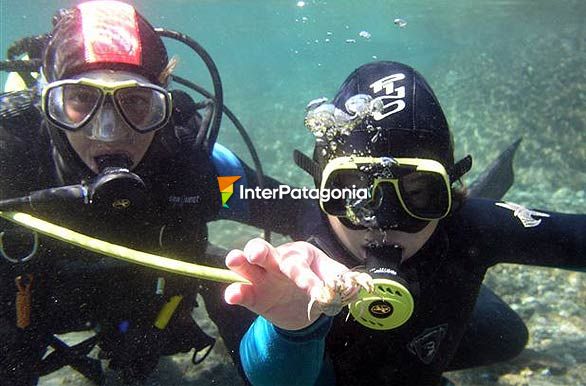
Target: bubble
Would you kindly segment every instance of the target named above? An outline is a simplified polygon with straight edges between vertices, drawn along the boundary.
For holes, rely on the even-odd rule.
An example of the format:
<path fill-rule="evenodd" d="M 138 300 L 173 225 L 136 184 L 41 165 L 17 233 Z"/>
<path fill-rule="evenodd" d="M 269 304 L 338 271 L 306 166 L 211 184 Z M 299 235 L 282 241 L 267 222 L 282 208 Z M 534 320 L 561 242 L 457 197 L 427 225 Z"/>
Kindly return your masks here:
<path fill-rule="evenodd" d="M 354 39 L 346 39 L 345 42 L 348 43 L 356 43 L 356 40 Z"/>
<path fill-rule="evenodd" d="M 301 8 L 305 6 L 307 4 L 303 1 L 298 1 L 296 4 L 296 6 Z"/>
<path fill-rule="evenodd" d="M 355 115 L 353 117 L 363 117 L 367 115 L 370 111 L 370 103 L 372 99 L 371 95 L 363 94 L 358 94 L 349 98 L 345 103 L 346 110 L 350 113 Z"/>
<path fill-rule="evenodd" d="M 322 97 L 310 101 L 307 105 L 306 107 L 306 111 L 314 109 L 328 101 L 328 98 L 324 97 Z"/>
<path fill-rule="evenodd" d="M 371 34 L 367 31 L 363 30 L 364 31 L 360 31 L 358 35 L 361 37 L 362 37 L 366 39 L 370 39 L 371 38 Z"/>
<path fill-rule="evenodd" d="M 394 24 L 400 27 L 400 28 L 404 28 L 407 24 L 407 20 L 406 22 L 405 20 L 400 18 L 397 18 L 393 20 Z"/>
<path fill-rule="evenodd" d="M 379 98 L 376 98 L 372 100 L 370 104 L 370 111 L 373 113 L 382 113 L 382 112 L 384 109 L 384 105 L 383 101 Z"/>

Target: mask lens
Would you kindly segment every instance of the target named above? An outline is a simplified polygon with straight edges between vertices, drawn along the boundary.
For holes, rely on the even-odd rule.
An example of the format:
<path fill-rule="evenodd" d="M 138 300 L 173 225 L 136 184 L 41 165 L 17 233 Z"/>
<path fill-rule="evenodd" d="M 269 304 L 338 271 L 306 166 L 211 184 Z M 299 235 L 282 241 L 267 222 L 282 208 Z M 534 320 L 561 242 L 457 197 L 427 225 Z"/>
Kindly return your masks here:
<path fill-rule="evenodd" d="M 50 118 L 66 130 L 75 130 L 84 124 L 92 115 L 100 103 L 101 95 L 100 90 L 90 86 L 79 84 L 66 84 L 49 89 L 47 97 L 47 107 Z"/>
<path fill-rule="evenodd" d="M 342 195 L 342 197 L 337 199 L 333 198 L 332 197 L 331 191 L 335 189 L 341 191 L 345 189 L 355 190 L 369 187 L 371 183 L 371 180 L 367 174 L 357 170 L 340 170 L 333 172 L 325 183 L 324 188 L 330 190 L 330 199 L 327 201 L 322 201 L 322 207 L 326 213 L 335 216 L 344 216 L 346 212 L 347 201 L 346 196 Z"/>
<path fill-rule="evenodd" d="M 414 172 L 401 177 L 399 180 L 399 187 L 400 193 L 407 210 L 416 216 L 428 219 L 442 218 L 448 210 L 449 206 L 449 193 L 448 188 L 443 178 L 440 174 L 431 172 Z"/>
<path fill-rule="evenodd" d="M 129 123 L 139 132 L 145 132 L 156 129 L 164 122 L 167 116 L 167 96 L 161 91 L 147 87 L 140 86 L 138 87 L 129 87 L 118 90 L 115 94 L 115 98 L 122 113 Z"/>

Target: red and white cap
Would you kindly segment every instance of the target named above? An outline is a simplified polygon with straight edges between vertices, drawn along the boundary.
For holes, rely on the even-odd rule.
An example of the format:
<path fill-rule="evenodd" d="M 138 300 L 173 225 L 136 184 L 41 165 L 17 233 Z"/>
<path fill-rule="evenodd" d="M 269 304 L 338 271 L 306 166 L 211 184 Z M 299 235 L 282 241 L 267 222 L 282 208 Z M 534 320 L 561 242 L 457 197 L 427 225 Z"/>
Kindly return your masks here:
<path fill-rule="evenodd" d="M 110 0 L 84 2 L 75 8 L 62 12 L 55 25 L 45 52 L 43 62 L 43 72 L 49 82 L 64 79 L 88 71 L 102 69 L 121 70 L 134 72 L 145 77 L 155 84 L 160 84 L 159 76 L 168 63 L 168 56 L 163 42 L 150 23 L 130 5 L 122 2 Z"/>

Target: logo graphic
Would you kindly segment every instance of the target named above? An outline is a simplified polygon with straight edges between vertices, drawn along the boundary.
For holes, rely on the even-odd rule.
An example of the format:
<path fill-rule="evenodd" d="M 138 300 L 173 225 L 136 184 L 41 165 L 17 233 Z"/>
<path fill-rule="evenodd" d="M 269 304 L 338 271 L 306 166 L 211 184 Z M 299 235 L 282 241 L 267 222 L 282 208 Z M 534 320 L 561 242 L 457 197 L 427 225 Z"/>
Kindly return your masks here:
<path fill-rule="evenodd" d="M 393 307 L 390 303 L 383 300 L 378 300 L 371 303 L 369 307 L 369 311 L 373 317 L 384 319 L 391 315 L 394 311 Z"/>
<path fill-rule="evenodd" d="M 448 328 L 448 324 L 443 324 L 435 327 L 426 329 L 409 343 L 407 347 L 410 352 L 418 357 L 424 364 L 430 364 L 434 358 L 439 348 L 440 344 L 447 332 Z"/>
<path fill-rule="evenodd" d="M 117 209 L 126 209 L 130 207 L 131 206 L 131 202 L 129 199 L 125 198 L 119 198 L 121 199 L 116 199 L 112 204 L 113 207 Z"/>
<path fill-rule="evenodd" d="M 505 202 L 506 203 L 496 203 L 495 205 L 508 209 L 512 211 L 514 216 L 520 220 L 524 227 L 529 228 L 538 226 L 542 221 L 542 219 L 537 219 L 532 216 L 546 217 L 550 217 L 550 215 L 546 213 L 543 213 L 529 209 L 517 204 Z"/>
<path fill-rule="evenodd" d="M 219 189 L 221 193 L 222 207 L 229 208 L 227 202 L 234 193 L 234 188 L 233 184 L 242 177 L 240 176 L 223 176 L 218 178 Z"/>
<path fill-rule="evenodd" d="M 378 93 L 384 90 L 386 95 L 374 98 L 382 103 L 382 107 L 381 111 L 373 111 L 373 118 L 378 121 L 392 114 L 402 111 L 406 105 L 404 99 L 406 95 L 406 91 L 405 86 L 396 86 L 396 82 L 406 79 L 404 73 L 396 73 L 373 82 L 370 86 L 374 93 Z"/>

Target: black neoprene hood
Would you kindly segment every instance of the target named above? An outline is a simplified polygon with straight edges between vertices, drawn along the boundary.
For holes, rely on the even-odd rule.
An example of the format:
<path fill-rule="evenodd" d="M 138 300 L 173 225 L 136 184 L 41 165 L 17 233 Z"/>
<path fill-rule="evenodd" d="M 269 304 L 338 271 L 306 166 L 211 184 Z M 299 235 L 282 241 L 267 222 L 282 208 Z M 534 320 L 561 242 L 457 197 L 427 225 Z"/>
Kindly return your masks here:
<path fill-rule="evenodd" d="M 89 2 L 83 3 L 87 9 L 84 14 L 94 16 L 87 21 L 79 5 L 75 8 L 60 11 L 53 20 L 54 28 L 45 51 L 43 61 L 43 72 L 49 82 L 66 78 L 88 71 L 102 69 L 130 71 L 139 74 L 160 85 L 159 76 L 168 64 L 168 56 L 164 44 L 152 25 L 141 15 L 126 3 L 113 2 Z M 109 12 L 118 13 L 118 18 Z M 122 15 L 128 16 L 125 20 Z"/>
<path fill-rule="evenodd" d="M 447 121 L 439 103 L 431 88 L 423 77 L 411 67 L 400 63 L 388 61 L 378 61 L 361 66 L 349 75 L 338 91 L 333 101 L 334 106 L 348 113 L 344 103 L 351 97 L 358 94 L 366 94 L 381 101 L 384 107 L 379 114 L 367 119 L 347 136 L 343 136 L 334 153 L 327 158 L 356 154 L 356 152 L 373 156 L 384 156 L 426 158 L 437 160 L 449 170 L 454 164 L 452 140 Z"/>

